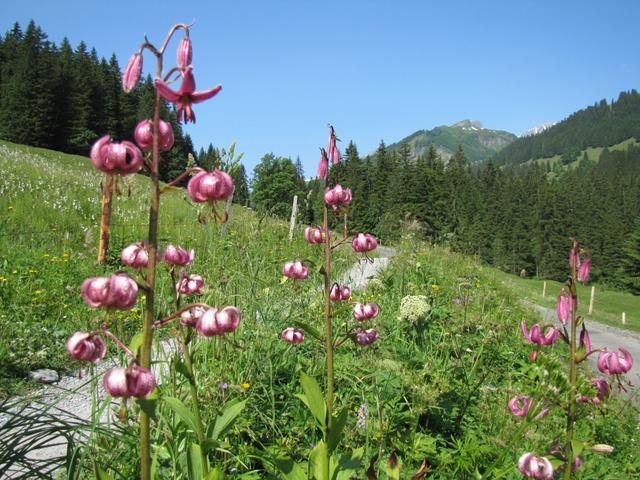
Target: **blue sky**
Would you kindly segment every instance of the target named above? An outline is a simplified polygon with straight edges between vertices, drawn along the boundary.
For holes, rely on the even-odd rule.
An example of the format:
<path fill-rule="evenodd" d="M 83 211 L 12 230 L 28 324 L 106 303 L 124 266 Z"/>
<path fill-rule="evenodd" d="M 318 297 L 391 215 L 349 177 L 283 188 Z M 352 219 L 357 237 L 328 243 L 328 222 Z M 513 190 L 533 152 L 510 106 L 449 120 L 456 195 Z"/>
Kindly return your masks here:
<path fill-rule="evenodd" d="M 66 35 L 75 47 L 82 39 L 106 58 L 115 52 L 122 67 L 147 33 L 151 42 L 160 43 L 173 23 L 196 21 L 191 34 L 194 45 L 193 66 L 199 90 L 221 83 L 224 90 L 214 99 L 196 106 L 197 124 L 186 126 L 197 148 L 210 144 L 224 147 L 237 140 L 237 150 L 245 152 L 244 162 L 250 172 L 265 152 L 301 159 L 308 177 L 314 174 L 319 155 L 318 147 L 326 144 L 328 122 L 333 123 L 343 143 L 353 140 L 363 155 L 374 150 L 381 139 L 390 144 L 417 130 L 455 122 L 467 118 L 481 120 L 486 128 L 504 129 L 518 134 L 540 123 L 558 120 L 603 98 L 614 99 L 619 92 L 640 86 L 640 58 L 637 20 L 640 16 L 640 2 L 634 1 L 363 1 L 156 1 L 23 0 L 0 2 L 0 32 L 5 33 L 16 20 L 24 26 L 32 18 L 57 44 Z M 175 42 L 170 45 L 167 64 L 174 62 Z M 145 56 L 145 69 L 151 71 L 152 56 Z"/>

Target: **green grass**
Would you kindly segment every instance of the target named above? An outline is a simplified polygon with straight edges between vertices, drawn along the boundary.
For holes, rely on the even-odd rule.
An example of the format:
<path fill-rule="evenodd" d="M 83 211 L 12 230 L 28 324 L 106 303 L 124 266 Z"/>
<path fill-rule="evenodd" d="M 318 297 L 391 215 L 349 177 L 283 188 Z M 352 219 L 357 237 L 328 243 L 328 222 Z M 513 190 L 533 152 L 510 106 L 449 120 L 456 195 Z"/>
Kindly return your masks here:
<path fill-rule="evenodd" d="M 579 302 L 579 314 L 598 322 L 624 329 L 640 332 L 640 297 L 631 294 L 610 289 L 605 286 L 588 284 L 579 284 L 578 288 Z M 555 309 L 557 297 L 563 285 L 558 281 L 522 278 L 495 269 L 492 274 L 493 281 L 504 285 L 524 300 Z M 592 315 L 588 315 L 588 310 L 592 286 L 595 286 L 594 306 Z M 544 281 L 547 285 L 545 298 L 542 296 Z M 622 312 L 626 312 L 626 324 L 622 324 Z"/>

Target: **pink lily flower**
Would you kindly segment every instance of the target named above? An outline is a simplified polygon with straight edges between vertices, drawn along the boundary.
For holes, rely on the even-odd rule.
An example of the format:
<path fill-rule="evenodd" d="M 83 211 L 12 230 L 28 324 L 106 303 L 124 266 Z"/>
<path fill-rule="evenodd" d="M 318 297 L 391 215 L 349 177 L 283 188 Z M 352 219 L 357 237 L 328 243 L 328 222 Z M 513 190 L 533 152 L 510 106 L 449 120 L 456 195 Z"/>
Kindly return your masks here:
<path fill-rule="evenodd" d="M 521 325 L 521 330 L 525 338 L 531 343 L 542 345 L 551 345 L 556 341 L 559 335 L 559 330 L 553 326 L 549 326 L 546 335 L 543 331 L 542 327 L 537 323 L 532 326 L 530 330 L 527 330 L 526 323 L 523 319 Z"/>
<path fill-rule="evenodd" d="M 592 385 L 596 388 L 597 392 L 595 396 L 591 398 L 587 396 L 581 396 L 580 401 L 583 402 L 588 402 L 594 404 L 599 404 L 609 395 L 610 391 L 610 387 L 604 378 L 599 377 L 592 380 Z"/>
<path fill-rule="evenodd" d="M 379 313 L 379 306 L 375 303 L 366 303 L 368 304 L 357 303 L 354 308 L 353 314 L 355 319 L 360 321 L 364 321 L 376 317 Z"/>
<path fill-rule="evenodd" d="M 520 458 L 518 462 L 518 468 L 522 474 L 529 478 L 548 480 L 553 480 L 553 468 L 549 460 L 542 456 L 537 456 L 532 453 L 525 453 Z"/>
<path fill-rule="evenodd" d="M 70 337 L 66 343 L 66 347 L 69 354 L 76 359 L 96 363 L 103 359 L 106 353 L 106 345 L 102 338 L 98 336 L 83 332 L 76 332 Z"/>
<path fill-rule="evenodd" d="M 349 300 L 352 292 L 350 287 L 347 285 L 340 286 L 339 284 L 335 283 L 331 287 L 329 296 L 332 301 L 340 301 Z"/>
<path fill-rule="evenodd" d="M 136 142 L 141 149 L 149 151 L 153 148 L 153 122 L 149 119 L 144 119 L 137 124 L 134 131 L 134 137 Z M 159 124 L 159 146 L 161 151 L 169 151 L 172 147 L 174 143 L 174 133 L 170 123 L 160 119 Z"/>
<path fill-rule="evenodd" d="M 356 344 L 364 346 L 369 345 L 376 341 L 379 337 L 378 332 L 373 328 L 365 330 L 360 328 L 356 328 L 353 340 Z"/>
<path fill-rule="evenodd" d="M 533 399 L 523 394 L 517 394 L 509 400 L 508 404 L 508 408 L 513 415 L 520 417 L 525 417 L 529 411 L 533 403 Z"/>
<path fill-rule="evenodd" d="M 282 270 L 283 274 L 284 275 L 289 278 L 296 279 L 304 279 L 308 277 L 308 267 L 302 262 L 297 260 L 295 261 L 290 261 L 285 263 Z"/>
<path fill-rule="evenodd" d="M 81 284 L 81 294 L 84 302 L 92 308 L 109 307 L 122 310 L 127 310 L 133 307 L 136 301 L 138 289 L 137 283 L 126 273 L 121 272 L 113 274 L 109 277 L 94 277 L 88 278 Z"/>
<path fill-rule="evenodd" d="M 107 371 L 103 380 L 103 385 L 106 391 L 113 397 L 122 397 L 127 398 L 133 396 L 140 398 L 146 397 L 156 386 L 156 382 L 155 377 L 151 371 L 147 369 L 134 364 L 128 368 L 119 367 L 115 367 Z"/>
<path fill-rule="evenodd" d="M 188 66 L 182 73 L 182 83 L 179 89 L 176 91 L 172 89 L 161 79 L 155 79 L 155 85 L 157 90 L 160 95 L 168 101 L 175 104 L 177 109 L 177 117 L 179 122 L 187 123 L 190 121 L 194 123 L 196 122 L 195 114 L 192 109 L 192 104 L 201 102 L 211 98 L 217 94 L 222 88 L 221 84 L 209 90 L 198 92 L 195 91 L 196 86 L 192 71 L 192 67 Z"/>
<path fill-rule="evenodd" d="M 309 226 L 305 228 L 304 235 L 306 241 L 311 244 L 315 244 L 324 243 L 325 239 L 325 235 L 323 233 L 322 229 L 318 227 L 317 228 Z"/>
<path fill-rule="evenodd" d="M 289 343 L 296 344 L 302 342 L 304 339 L 304 332 L 298 328 L 290 327 L 282 331 L 281 336 L 283 340 Z"/>
<path fill-rule="evenodd" d="M 365 253 L 373 250 L 377 248 L 378 242 L 375 236 L 369 233 L 360 233 L 353 237 L 352 243 L 352 247 L 355 252 L 360 253 Z"/>
<path fill-rule="evenodd" d="M 148 252 L 144 244 L 140 242 L 136 242 L 131 244 L 123 249 L 120 256 L 122 263 L 133 268 L 143 268 L 147 267 L 148 261 Z"/>
<path fill-rule="evenodd" d="M 189 180 L 187 187 L 187 191 L 191 199 L 196 202 L 201 203 L 211 200 L 222 200 L 226 199 L 233 193 L 234 189 L 233 179 L 225 172 L 217 169 L 211 172 L 202 171 L 198 173 Z"/>
<path fill-rule="evenodd" d="M 235 331 L 238 327 L 241 319 L 240 316 L 240 312 L 235 306 L 229 306 L 219 310 L 215 308 L 207 310 L 197 321 L 196 328 L 202 335 L 209 337 L 214 336 L 218 336 Z"/>
<path fill-rule="evenodd" d="M 328 189 L 330 188 L 325 189 L 324 195 L 324 199 L 326 204 L 331 206 L 335 209 L 341 206 L 345 206 L 351 203 L 352 199 L 352 194 L 351 189 L 342 187 L 339 183 L 334 188 Z"/>
<path fill-rule="evenodd" d="M 603 373 L 611 375 L 618 374 L 626 374 L 631 368 L 633 364 L 633 358 L 629 351 L 624 348 L 620 347 L 619 352 L 609 352 L 606 348 L 600 351 L 597 363 L 598 369 Z"/>
<path fill-rule="evenodd" d="M 187 250 L 181 246 L 177 247 L 173 245 L 168 245 L 164 253 L 164 260 L 168 263 L 173 265 L 184 266 L 191 264 L 193 262 L 195 253 L 193 249 Z"/>
<path fill-rule="evenodd" d="M 187 274 L 183 272 L 180 281 L 176 285 L 176 291 L 185 295 L 193 295 L 200 294 L 204 286 L 204 280 L 202 276 L 194 274 Z"/>
<path fill-rule="evenodd" d="M 188 327 L 194 327 L 199 319 L 206 311 L 203 307 L 197 306 L 183 312 L 182 313 L 179 321 L 181 325 Z"/>
<path fill-rule="evenodd" d="M 111 142 L 111 136 L 105 135 L 94 143 L 91 149 L 90 154 L 91 161 L 95 168 L 106 173 L 126 175 L 138 172 L 143 167 L 143 157 L 141 152 L 132 142 L 124 141 L 117 143 Z"/>

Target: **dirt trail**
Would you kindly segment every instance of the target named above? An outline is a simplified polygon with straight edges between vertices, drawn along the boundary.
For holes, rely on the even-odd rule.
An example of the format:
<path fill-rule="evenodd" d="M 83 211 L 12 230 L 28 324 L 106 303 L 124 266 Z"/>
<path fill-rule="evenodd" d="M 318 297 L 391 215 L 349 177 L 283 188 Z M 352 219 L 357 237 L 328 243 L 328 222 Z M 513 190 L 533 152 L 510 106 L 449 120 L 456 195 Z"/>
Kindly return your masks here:
<path fill-rule="evenodd" d="M 79 425 L 90 420 L 92 406 L 90 377 L 77 375 L 71 376 L 62 376 L 57 384 L 44 386 L 38 391 L 24 398 L 15 398 L 8 401 L 3 410 L 6 411 L 6 405 L 11 405 L 11 411 L 30 415 L 36 417 L 31 427 L 21 427 L 23 437 L 20 445 L 14 445 L 10 443 L 11 434 L 15 434 L 17 428 L 3 428 L 12 421 L 11 414 L 0 414 L 0 477 L 10 479 L 23 479 L 34 478 L 33 471 L 53 477 L 55 472 L 64 461 L 67 451 L 67 440 L 63 435 L 53 433 L 57 427 L 61 427 L 65 424 Z M 389 247 L 378 247 L 379 256 L 370 260 L 357 262 L 343 275 L 342 283 L 348 283 L 355 290 L 362 289 L 370 278 L 386 267 L 395 250 Z M 100 383 L 103 372 L 116 365 L 114 358 L 101 363 L 96 369 L 99 384 L 98 393 L 100 398 L 104 397 L 104 391 Z M 9 465 L 10 458 L 5 458 L 2 453 L 20 450 L 26 457 L 24 461 L 18 464 Z M 174 347 L 170 340 L 160 343 L 161 357 L 169 357 Z M 52 434 L 43 438 L 40 429 L 48 429 Z M 38 437 L 30 438 L 30 430 L 39 432 Z"/>
<path fill-rule="evenodd" d="M 626 376 L 632 383 L 635 387 L 630 395 L 638 398 L 640 389 L 640 334 L 606 325 L 597 322 L 592 320 L 587 320 L 586 323 L 593 349 L 599 349 L 607 347 L 611 351 L 622 347 L 628 350 L 634 358 L 634 363 L 631 369 Z M 527 305 L 543 315 L 544 322 L 549 323 L 558 323 L 557 317 L 554 309 L 534 304 Z M 597 353 L 589 357 L 590 362 L 596 369 Z"/>

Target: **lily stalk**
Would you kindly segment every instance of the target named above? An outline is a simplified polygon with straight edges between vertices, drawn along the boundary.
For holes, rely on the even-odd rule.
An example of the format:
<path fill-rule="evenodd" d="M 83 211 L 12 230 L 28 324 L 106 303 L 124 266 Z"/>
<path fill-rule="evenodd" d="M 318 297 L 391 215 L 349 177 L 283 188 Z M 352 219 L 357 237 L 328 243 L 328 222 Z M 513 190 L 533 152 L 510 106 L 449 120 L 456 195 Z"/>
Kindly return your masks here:
<path fill-rule="evenodd" d="M 115 175 L 110 173 L 106 173 L 102 187 L 101 218 L 100 224 L 99 241 L 97 262 L 101 265 L 106 264 L 106 258 L 107 256 L 109 243 L 112 211 L 112 201 L 115 182 Z"/>
<path fill-rule="evenodd" d="M 576 410 L 577 382 L 577 362 L 576 358 L 577 346 L 577 275 L 578 267 L 576 261 L 571 262 L 571 281 L 569 287 L 569 293 L 571 300 L 571 323 L 569 341 L 570 352 L 569 371 L 569 379 L 570 385 L 567 402 L 567 417 L 565 454 L 566 458 L 564 480 L 570 480 L 572 473 L 572 466 L 574 459 L 574 454 L 572 444 Z M 574 242 L 575 255 L 578 256 L 578 246 Z"/>

